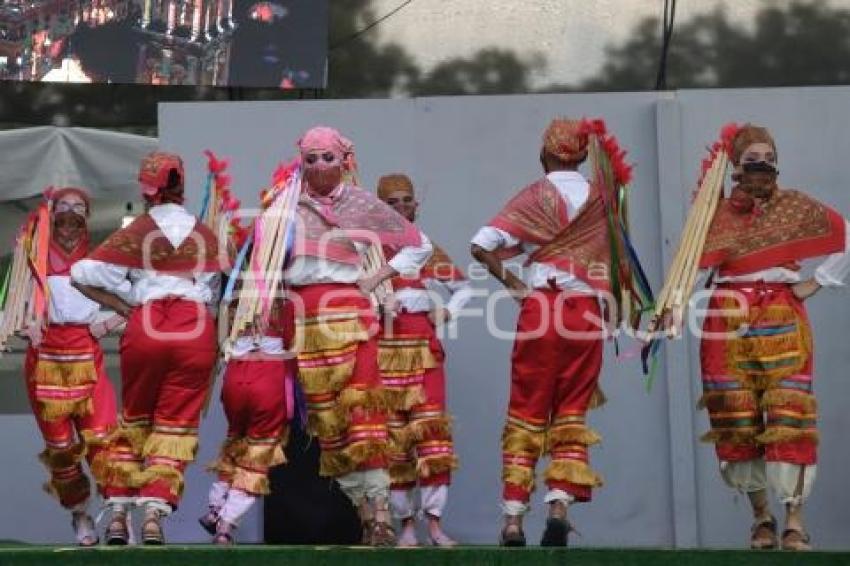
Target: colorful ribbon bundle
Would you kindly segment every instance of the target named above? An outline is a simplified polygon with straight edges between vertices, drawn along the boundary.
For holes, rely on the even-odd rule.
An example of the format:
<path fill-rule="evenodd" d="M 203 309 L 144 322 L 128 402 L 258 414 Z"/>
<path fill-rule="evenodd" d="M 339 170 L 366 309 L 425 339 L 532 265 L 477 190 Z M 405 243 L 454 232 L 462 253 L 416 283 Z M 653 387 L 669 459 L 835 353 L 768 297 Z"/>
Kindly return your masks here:
<path fill-rule="evenodd" d="M 261 198 L 264 211 L 255 219 L 253 229 L 240 248 L 234 267 L 225 289 L 224 302 L 230 303 L 237 279 L 241 278 L 242 284 L 228 338 L 224 346 L 225 358 L 229 358 L 231 348 L 237 337 L 252 325 L 261 333 L 267 326 L 272 306 L 281 284 L 285 261 L 290 254 L 294 243 L 297 208 L 301 190 L 300 162 L 296 160 L 287 165 L 279 167 L 274 176 L 272 187 L 262 193 Z"/>
<path fill-rule="evenodd" d="M 600 190 L 604 205 L 610 251 L 610 276 L 611 292 L 620 310 L 615 321 L 619 324 L 623 319 L 623 313 L 628 314 L 633 328 L 638 326 L 642 314 L 652 309 L 654 302 L 652 290 L 631 240 L 628 219 L 628 186 L 631 181 L 633 168 L 625 160 L 626 152 L 620 146 L 616 138 L 608 132 L 604 120 L 582 120 L 582 128 L 589 137 L 589 155 L 593 181 Z"/>
<path fill-rule="evenodd" d="M 7 341 L 13 334 L 32 329 L 41 328 L 45 322 L 49 289 L 47 285 L 47 269 L 50 235 L 50 193 L 52 189 L 46 189 L 45 194 L 45 201 L 41 203 L 36 211 L 30 214 L 18 233 L 11 262 L 4 276 L 0 293 L 0 303 L 3 307 L 3 316 L 0 325 L 0 351 L 6 348 Z"/>

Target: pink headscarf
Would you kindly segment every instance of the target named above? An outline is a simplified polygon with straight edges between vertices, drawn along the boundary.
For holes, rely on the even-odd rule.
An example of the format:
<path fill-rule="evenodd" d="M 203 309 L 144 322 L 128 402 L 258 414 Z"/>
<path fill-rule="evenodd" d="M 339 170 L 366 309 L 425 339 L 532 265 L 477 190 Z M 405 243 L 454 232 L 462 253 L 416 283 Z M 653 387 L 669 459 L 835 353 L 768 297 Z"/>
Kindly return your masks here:
<path fill-rule="evenodd" d="M 345 137 L 341 135 L 339 131 L 333 128 L 325 126 L 317 126 L 308 130 L 297 142 L 297 146 L 302 156 L 312 151 L 330 151 L 337 155 L 340 159 L 353 152 L 353 143 Z"/>

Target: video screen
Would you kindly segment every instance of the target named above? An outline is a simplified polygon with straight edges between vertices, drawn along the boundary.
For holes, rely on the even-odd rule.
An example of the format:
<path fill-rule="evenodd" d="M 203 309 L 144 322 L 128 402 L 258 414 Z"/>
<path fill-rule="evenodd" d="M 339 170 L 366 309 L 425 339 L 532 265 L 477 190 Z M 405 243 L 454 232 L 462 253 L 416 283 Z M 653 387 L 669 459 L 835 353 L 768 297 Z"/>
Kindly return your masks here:
<path fill-rule="evenodd" d="M 0 80 L 89 83 L 134 83 L 160 85 L 235 86 L 292 89 L 325 87 L 328 32 L 328 1 L 323 0 L 0 0 Z"/>

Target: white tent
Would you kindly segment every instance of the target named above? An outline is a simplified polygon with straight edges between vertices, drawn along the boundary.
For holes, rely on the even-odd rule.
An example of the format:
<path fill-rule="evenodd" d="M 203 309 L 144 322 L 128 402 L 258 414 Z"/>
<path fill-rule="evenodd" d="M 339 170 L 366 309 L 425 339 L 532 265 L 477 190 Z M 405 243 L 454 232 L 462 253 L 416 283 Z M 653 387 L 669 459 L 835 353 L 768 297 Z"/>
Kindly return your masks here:
<path fill-rule="evenodd" d="M 27 200 L 40 195 L 46 187 L 77 186 L 87 188 L 93 196 L 93 213 L 88 225 L 92 231 L 108 233 L 119 227 L 126 203 L 139 201 L 137 176 L 140 159 L 158 146 L 156 138 L 102 130 L 70 127 L 66 128 L 49 126 L 0 131 L 0 254 L 9 251 L 15 234 L 28 212 L 34 208 L 34 203 Z"/>
<path fill-rule="evenodd" d="M 133 200 L 137 198 L 137 177 L 139 162 L 143 156 L 156 148 L 157 138 L 87 128 L 47 126 L 13 130 L 0 131 L 0 201 L 18 200 L 40 194 L 48 186 L 81 186 L 89 189 L 95 199 L 102 198 Z"/>

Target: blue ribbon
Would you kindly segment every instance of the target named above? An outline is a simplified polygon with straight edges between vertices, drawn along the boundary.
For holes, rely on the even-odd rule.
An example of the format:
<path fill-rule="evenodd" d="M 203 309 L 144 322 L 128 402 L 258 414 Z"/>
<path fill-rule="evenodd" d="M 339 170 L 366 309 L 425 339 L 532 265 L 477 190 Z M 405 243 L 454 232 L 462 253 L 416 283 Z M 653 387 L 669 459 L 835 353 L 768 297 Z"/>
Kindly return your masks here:
<path fill-rule="evenodd" d="M 206 183 L 205 185 L 204 196 L 199 217 L 202 219 L 205 217 L 208 208 L 212 190 L 212 181 L 214 176 L 213 173 L 208 173 Z"/>
<path fill-rule="evenodd" d="M 248 237 L 238 253 L 226 285 L 222 301 L 225 303 L 229 303 L 232 299 L 234 288 L 240 274 L 248 252 L 253 242 L 253 231 Z"/>

